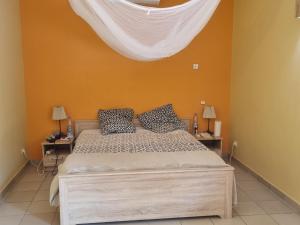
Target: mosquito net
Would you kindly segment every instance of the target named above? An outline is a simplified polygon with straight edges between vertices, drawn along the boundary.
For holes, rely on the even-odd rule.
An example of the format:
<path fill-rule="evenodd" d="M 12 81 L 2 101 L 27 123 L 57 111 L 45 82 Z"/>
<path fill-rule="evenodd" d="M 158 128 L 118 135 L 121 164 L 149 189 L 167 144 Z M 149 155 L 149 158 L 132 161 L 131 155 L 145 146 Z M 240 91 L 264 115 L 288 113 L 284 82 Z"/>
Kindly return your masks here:
<path fill-rule="evenodd" d="M 166 8 L 158 8 L 143 6 L 139 5 L 127 0 L 69 0 L 73 10 L 89 24 L 102 40 L 106 42 L 109 46 L 121 54 L 131 59 L 143 61 L 153 61 L 172 56 L 185 48 L 205 26 L 213 14 L 221 0 L 191 0 L 183 4 Z"/>

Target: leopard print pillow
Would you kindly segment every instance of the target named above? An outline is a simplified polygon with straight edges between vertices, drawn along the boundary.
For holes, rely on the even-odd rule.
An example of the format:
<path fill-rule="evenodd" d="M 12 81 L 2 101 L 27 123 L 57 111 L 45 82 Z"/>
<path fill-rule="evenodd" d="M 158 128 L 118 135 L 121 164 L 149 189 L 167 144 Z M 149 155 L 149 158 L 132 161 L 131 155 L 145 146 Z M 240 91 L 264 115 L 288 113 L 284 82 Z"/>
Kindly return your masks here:
<path fill-rule="evenodd" d="M 133 123 L 134 111 L 131 109 L 112 109 L 108 110 L 99 110 L 98 113 L 98 117 L 100 124 L 100 129 L 102 133 L 104 135 L 116 133 L 133 133 L 137 130 L 136 129 Z"/>
<path fill-rule="evenodd" d="M 145 113 L 138 115 L 138 118 L 140 122 L 144 128 L 152 131 L 158 133 L 164 133 L 172 131 L 179 129 L 183 129 L 185 128 L 185 124 L 178 118 L 173 108 L 172 104 L 169 104 L 162 106 Z"/>
<path fill-rule="evenodd" d="M 124 117 L 131 121 L 133 120 L 134 116 L 134 110 L 130 108 L 121 108 L 119 109 L 110 109 L 106 110 L 100 109 L 98 111 L 98 120 L 106 120 L 108 118 L 113 117 L 117 115 L 118 116 Z"/>
<path fill-rule="evenodd" d="M 165 133 L 180 129 L 184 130 L 185 129 L 185 125 L 184 122 L 181 121 L 177 123 L 172 122 L 160 123 L 153 123 L 150 130 L 156 133 Z"/>
<path fill-rule="evenodd" d="M 124 117 L 117 116 L 115 117 L 111 117 L 108 119 L 102 122 L 101 131 L 103 135 L 106 135 L 116 133 L 135 133 L 136 129 L 132 121 L 130 121 Z"/>

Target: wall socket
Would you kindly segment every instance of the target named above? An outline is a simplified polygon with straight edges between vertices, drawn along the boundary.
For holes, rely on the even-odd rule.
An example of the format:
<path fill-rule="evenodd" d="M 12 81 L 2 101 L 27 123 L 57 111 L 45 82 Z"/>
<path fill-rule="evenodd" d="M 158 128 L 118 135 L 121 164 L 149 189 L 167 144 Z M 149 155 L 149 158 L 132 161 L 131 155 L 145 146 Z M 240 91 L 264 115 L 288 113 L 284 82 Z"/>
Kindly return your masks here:
<path fill-rule="evenodd" d="M 206 101 L 205 100 L 201 100 L 200 103 L 201 105 L 205 105 L 206 103 Z"/>
<path fill-rule="evenodd" d="M 23 147 L 20 151 L 22 155 L 26 158 L 27 158 L 27 156 L 26 151 Z"/>
<path fill-rule="evenodd" d="M 198 70 L 199 68 L 199 64 L 193 64 L 193 70 Z"/>
<path fill-rule="evenodd" d="M 238 142 L 236 141 L 233 142 L 233 147 L 237 148 L 238 146 Z"/>

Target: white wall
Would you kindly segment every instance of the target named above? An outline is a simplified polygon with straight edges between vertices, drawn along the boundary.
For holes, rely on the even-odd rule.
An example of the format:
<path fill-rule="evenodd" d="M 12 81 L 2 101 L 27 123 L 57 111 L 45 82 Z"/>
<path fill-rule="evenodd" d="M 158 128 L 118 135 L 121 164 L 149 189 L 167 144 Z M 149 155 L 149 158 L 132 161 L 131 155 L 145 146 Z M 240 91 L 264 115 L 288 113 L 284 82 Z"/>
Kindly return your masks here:
<path fill-rule="evenodd" d="M 21 39 L 20 14 L 19 11 L 19 0 L 0 0 L 0 193 L 11 179 L 25 163 L 24 157 L 20 154 L 20 149 L 24 148 L 25 138 L 25 105 L 24 86 L 23 69 Z"/>

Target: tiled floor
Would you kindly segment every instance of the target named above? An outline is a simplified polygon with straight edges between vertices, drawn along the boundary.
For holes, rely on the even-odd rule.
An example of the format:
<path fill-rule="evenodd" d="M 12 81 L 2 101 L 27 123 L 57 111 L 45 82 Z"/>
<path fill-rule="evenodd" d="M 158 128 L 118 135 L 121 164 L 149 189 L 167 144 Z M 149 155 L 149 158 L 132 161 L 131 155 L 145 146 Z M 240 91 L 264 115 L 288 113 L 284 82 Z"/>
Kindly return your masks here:
<path fill-rule="evenodd" d="M 244 171 L 241 167 L 235 166 L 236 170 L 236 176 L 238 188 L 238 205 L 234 207 L 234 218 L 226 220 L 215 217 L 188 219 L 161 220 L 155 221 L 134 222 L 122 223 L 122 225 L 212 225 L 300 225 L 300 214 L 286 202 L 261 183 L 256 180 L 252 175 Z M 50 207 L 48 200 L 49 191 L 52 175 L 48 174 L 44 176 L 38 176 L 33 167 L 26 167 L 24 173 L 10 189 L 3 200 L 0 200 L 0 225 L 59 225 L 59 210 L 55 208 Z"/>

